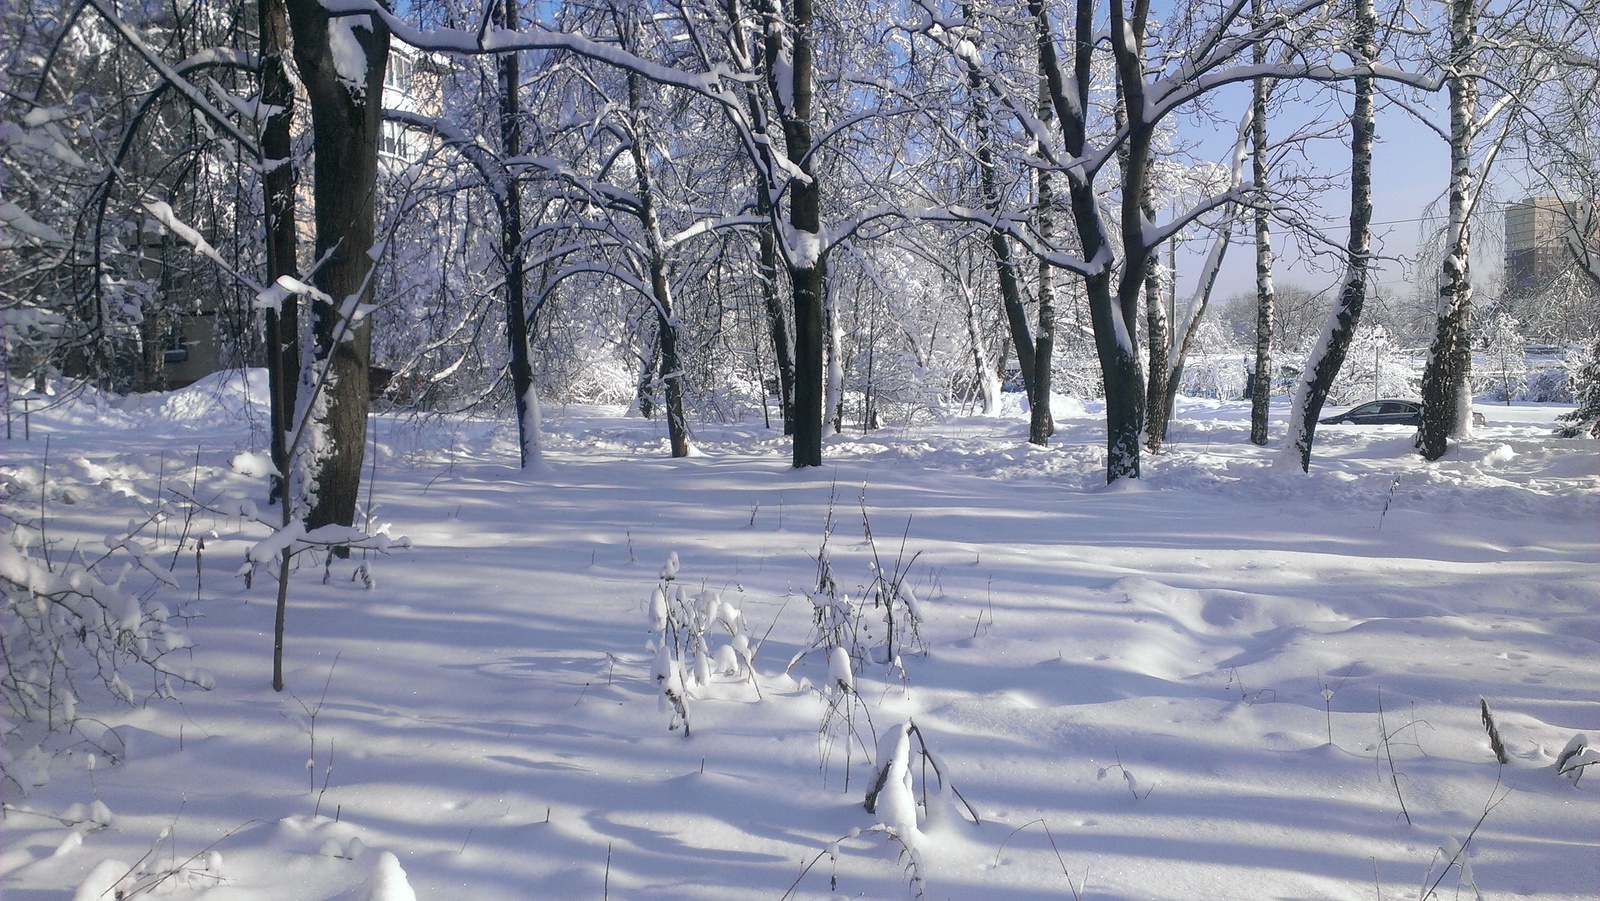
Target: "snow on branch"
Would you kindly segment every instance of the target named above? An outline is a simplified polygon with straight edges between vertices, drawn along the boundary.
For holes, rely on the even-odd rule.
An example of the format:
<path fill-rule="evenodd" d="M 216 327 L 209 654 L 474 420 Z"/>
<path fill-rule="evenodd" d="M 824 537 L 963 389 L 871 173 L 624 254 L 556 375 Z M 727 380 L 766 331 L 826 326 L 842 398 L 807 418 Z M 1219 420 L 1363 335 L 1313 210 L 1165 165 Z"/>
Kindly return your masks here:
<path fill-rule="evenodd" d="M 423 30 L 415 27 L 375 0 L 322 0 L 322 5 L 335 17 L 371 15 L 382 20 L 395 38 L 416 49 L 472 55 L 485 55 L 521 50 L 564 50 L 638 74 L 652 81 L 682 88 L 727 104 L 732 102 L 724 90 L 724 81 L 745 82 L 754 80 L 754 76 L 738 74 L 719 64 L 706 73 L 694 73 L 659 64 L 626 51 L 617 46 L 592 39 L 579 32 L 560 31 L 538 22 L 527 23 L 521 31 L 494 26 L 468 30 L 450 28 Z"/>
<path fill-rule="evenodd" d="M 156 70 L 167 83 L 179 91 L 194 107 L 228 134 L 248 153 L 260 157 L 260 152 L 254 140 L 243 131 L 235 122 L 213 106 L 200 88 L 185 78 L 148 45 L 138 33 L 121 20 L 107 0 L 87 0 L 106 21 L 116 31 Z"/>

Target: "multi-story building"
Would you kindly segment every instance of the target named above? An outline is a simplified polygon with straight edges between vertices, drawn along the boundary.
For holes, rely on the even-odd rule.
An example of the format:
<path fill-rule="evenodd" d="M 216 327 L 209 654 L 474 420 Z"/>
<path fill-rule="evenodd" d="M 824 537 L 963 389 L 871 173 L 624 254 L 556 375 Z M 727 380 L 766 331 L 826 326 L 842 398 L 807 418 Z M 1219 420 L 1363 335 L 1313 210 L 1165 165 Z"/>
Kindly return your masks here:
<path fill-rule="evenodd" d="M 155 331 L 146 328 L 143 376 L 132 382 L 140 388 L 180 388 L 222 368 L 240 363 L 224 352 L 224 328 L 250 328 L 248 323 L 218 321 L 221 298 L 213 292 L 197 298 L 187 310 L 162 315 Z M 442 57 L 422 53 L 397 42 L 391 45 L 385 77 L 383 99 L 385 107 L 436 116 L 441 107 L 441 78 L 448 62 Z M 395 122 L 383 121 L 379 147 L 380 161 L 401 168 L 421 157 L 427 146 L 428 136 Z M 303 179 L 301 186 L 299 231 L 306 247 L 315 242 L 311 212 L 313 201 L 309 186 Z M 297 103 L 297 129 L 309 128 L 308 106 L 302 97 Z"/>
<path fill-rule="evenodd" d="M 1579 204 L 1550 197 L 1536 197 L 1505 206 L 1505 281 L 1507 296 L 1526 297 L 1541 291 L 1572 265 L 1569 241 L 1574 234 L 1575 224 L 1583 220 Z M 1599 235 L 1589 235 L 1592 244 Z"/>

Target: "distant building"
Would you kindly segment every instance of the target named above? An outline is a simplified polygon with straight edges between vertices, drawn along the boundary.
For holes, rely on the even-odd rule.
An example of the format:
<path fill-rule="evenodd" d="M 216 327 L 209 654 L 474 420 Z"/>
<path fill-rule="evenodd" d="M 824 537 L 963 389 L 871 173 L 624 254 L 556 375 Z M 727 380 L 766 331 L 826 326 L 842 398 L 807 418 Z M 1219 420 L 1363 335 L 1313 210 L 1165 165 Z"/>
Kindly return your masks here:
<path fill-rule="evenodd" d="M 442 109 L 442 79 L 448 68 L 448 60 L 440 55 L 423 53 L 397 42 L 392 45 L 386 69 L 383 95 L 385 109 L 399 110 L 436 117 Z M 380 155 L 390 161 L 409 163 L 419 159 L 431 140 L 429 136 L 396 122 L 385 120 L 381 126 Z"/>
<path fill-rule="evenodd" d="M 1551 197 L 1538 197 L 1507 205 L 1505 209 L 1505 274 L 1507 295 L 1514 297 L 1527 297 L 1543 289 L 1569 268 L 1572 263 L 1568 242 L 1581 215 L 1578 204 Z"/>
<path fill-rule="evenodd" d="M 240 365 L 240 354 L 224 347 L 231 340 L 241 348 L 253 343 L 239 340 L 235 330 L 253 328 L 250 322 L 227 321 L 225 303 L 216 290 L 189 293 L 190 303 L 149 318 L 142 331 L 143 360 L 131 385 L 142 390 L 178 389 L 222 368 Z M 385 108 L 437 115 L 442 106 L 441 83 L 449 62 L 437 54 L 424 54 L 396 41 L 391 46 L 385 76 L 383 99 Z M 431 140 L 427 135 L 392 121 L 382 121 L 379 148 L 380 163 L 393 172 L 420 158 Z M 298 228 L 304 248 L 314 245 L 314 203 L 308 178 L 301 177 Z M 309 105 L 302 96 L 296 103 L 296 130 L 309 130 Z M 159 249 L 162 239 L 158 236 L 151 238 Z M 164 253 L 154 257 L 165 261 Z"/>

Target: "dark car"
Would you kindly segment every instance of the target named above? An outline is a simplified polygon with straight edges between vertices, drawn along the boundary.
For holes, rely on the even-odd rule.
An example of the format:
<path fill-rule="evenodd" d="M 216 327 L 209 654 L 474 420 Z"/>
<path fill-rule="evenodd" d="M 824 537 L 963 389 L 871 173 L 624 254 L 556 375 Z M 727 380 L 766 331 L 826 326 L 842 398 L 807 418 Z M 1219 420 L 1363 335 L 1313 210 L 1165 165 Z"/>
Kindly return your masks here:
<path fill-rule="evenodd" d="M 1419 403 L 1404 400 L 1386 399 L 1361 404 L 1343 413 L 1319 420 L 1320 424 L 1331 425 L 1346 424 L 1369 425 L 1421 425 L 1421 408 Z"/>
<path fill-rule="evenodd" d="M 1359 405 L 1341 414 L 1319 420 L 1321 424 L 1333 425 L 1344 424 L 1369 425 L 1398 425 L 1421 426 L 1421 404 L 1415 401 L 1392 399 L 1384 399 Z M 1482 413 L 1473 412 L 1473 422 L 1475 426 L 1486 425 L 1486 420 Z"/>

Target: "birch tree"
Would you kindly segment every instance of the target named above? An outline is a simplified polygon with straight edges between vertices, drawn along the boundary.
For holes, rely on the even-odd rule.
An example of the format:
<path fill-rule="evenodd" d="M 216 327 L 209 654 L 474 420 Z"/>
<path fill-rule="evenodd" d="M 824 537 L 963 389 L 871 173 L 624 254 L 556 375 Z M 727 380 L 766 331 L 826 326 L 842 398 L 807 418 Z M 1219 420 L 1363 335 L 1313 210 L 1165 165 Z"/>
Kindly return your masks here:
<path fill-rule="evenodd" d="M 1351 169 L 1349 228 L 1345 250 L 1345 272 L 1342 278 L 1338 302 L 1310 356 L 1292 404 L 1286 445 L 1282 457 L 1308 472 L 1317 421 L 1355 333 L 1366 300 L 1369 276 L 1372 209 L 1372 150 L 1375 133 L 1375 78 L 1370 74 L 1357 74 L 1353 80 L 1353 107 L 1350 119 Z M 1376 12 L 1372 0 L 1352 0 L 1352 17 L 1349 50 L 1351 61 L 1357 68 L 1370 73 L 1377 63 Z"/>
<path fill-rule="evenodd" d="M 1251 416 L 1250 441 L 1258 447 L 1267 444 L 1273 365 L 1273 331 L 1275 298 L 1269 185 L 1268 136 L 1268 101 L 1271 88 L 1271 79 L 1259 77 L 1251 81 L 1252 94 L 1250 144 L 1251 180 L 1255 188 L 1255 204 L 1253 215 L 1256 309 L 1254 376 L 1251 385 Z M 1259 28 L 1265 17 L 1265 0 L 1251 0 L 1252 23 Z M 1258 43 L 1252 50 L 1253 62 L 1258 65 L 1266 63 L 1266 46 Z"/>
<path fill-rule="evenodd" d="M 1416 443 L 1424 459 L 1436 460 L 1446 452 L 1449 440 L 1471 434 L 1473 278 L 1470 269 L 1473 221 L 1501 152 L 1517 133 L 1537 133 L 1541 122 L 1568 102 L 1553 98 L 1545 83 L 1565 81 L 1563 74 L 1595 69 L 1595 20 L 1600 11 L 1592 2 L 1573 4 L 1528 0 L 1494 8 L 1483 0 L 1449 0 L 1443 69 L 1448 97 L 1448 127 L 1440 130 L 1449 147 L 1450 173 L 1436 327 L 1422 386 L 1423 412 Z"/>

